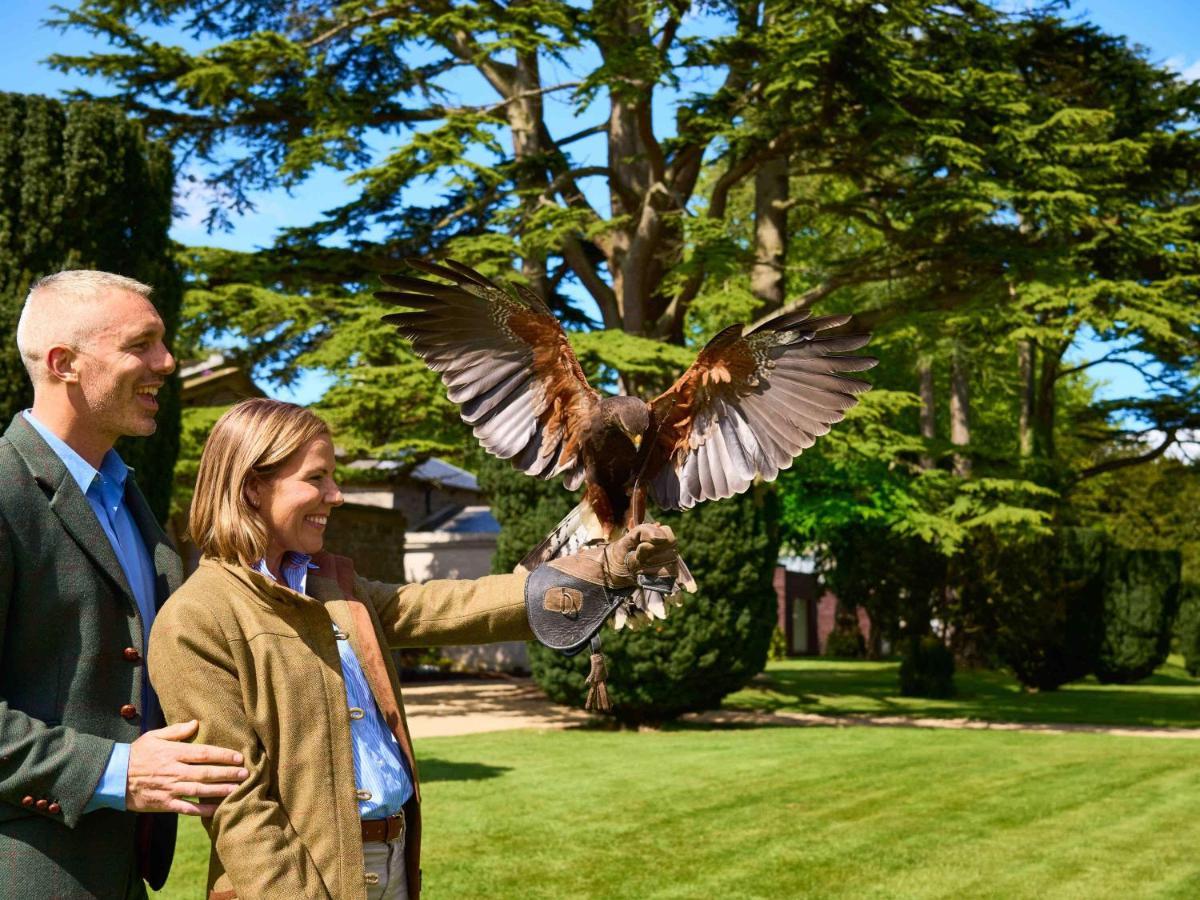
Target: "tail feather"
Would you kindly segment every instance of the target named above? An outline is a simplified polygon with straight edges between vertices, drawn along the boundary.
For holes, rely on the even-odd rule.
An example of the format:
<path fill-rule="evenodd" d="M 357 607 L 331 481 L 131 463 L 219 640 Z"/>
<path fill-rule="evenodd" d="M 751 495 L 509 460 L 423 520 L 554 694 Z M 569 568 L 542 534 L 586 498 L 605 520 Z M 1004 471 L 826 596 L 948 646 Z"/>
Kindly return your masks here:
<path fill-rule="evenodd" d="M 677 580 L 678 585 L 685 591 L 689 593 L 695 593 L 697 590 L 697 585 L 681 554 L 677 558 L 678 565 Z"/>
<path fill-rule="evenodd" d="M 514 570 L 516 572 L 530 572 L 549 560 L 576 552 L 590 542 L 604 539 L 604 530 L 589 501 L 585 499 L 570 511 L 540 543 L 525 555 Z"/>

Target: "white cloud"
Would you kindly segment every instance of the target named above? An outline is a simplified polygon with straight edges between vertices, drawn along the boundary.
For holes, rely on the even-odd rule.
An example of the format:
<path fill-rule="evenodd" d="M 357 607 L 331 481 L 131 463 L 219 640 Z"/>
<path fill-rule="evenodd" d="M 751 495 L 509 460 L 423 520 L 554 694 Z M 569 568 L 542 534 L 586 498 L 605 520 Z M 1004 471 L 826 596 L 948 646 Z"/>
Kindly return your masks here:
<path fill-rule="evenodd" d="M 1200 460 L 1200 432 L 1192 430 L 1182 430 L 1177 435 L 1177 441 L 1166 450 L 1164 455 L 1187 463 L 1192 463 Z M 1157 430 L 1151 430 L 1143 435 L 1140 442 L 1144 444 L 1148 449 L 1160 445 L 1165 437 L 1165 433 Z"/>
<path fill-rule="evenodd" d="M 1163 64 L 1166 68 L 1176 72 L 1184 79 L 1190 81 L 1195 81 L 1200 80 L 1200 58 L 1193 60 L 1189 62 L 1186 56 L 1176 55 L 1167 59 Z"/>

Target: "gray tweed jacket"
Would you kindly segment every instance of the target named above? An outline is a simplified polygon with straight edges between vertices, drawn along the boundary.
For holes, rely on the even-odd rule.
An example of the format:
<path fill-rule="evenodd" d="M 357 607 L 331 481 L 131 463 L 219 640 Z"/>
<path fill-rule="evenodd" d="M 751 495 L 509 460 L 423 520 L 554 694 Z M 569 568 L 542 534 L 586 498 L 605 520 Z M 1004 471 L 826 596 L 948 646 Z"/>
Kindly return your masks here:
<path fill-rule="evenodd" d="M 156 888 L 165 881 L 174 849 L 175 815 L 148 816 L 108 809 L 82 814 L 108 762 L 114 742 L 132 742 L 141 734 L 143 624 L 132 593 L 117 558 L 90 505 L 60 459 L 19 413 L 0 440 L 0 898 L 83 897 L 128 898 L 144 896 L 143 876 Z M 151 554 L 157 576 L 155 601 L 160 606 L 181 583 L 183 567 L 131 477 L 126 484 L 126 501 Z"/>

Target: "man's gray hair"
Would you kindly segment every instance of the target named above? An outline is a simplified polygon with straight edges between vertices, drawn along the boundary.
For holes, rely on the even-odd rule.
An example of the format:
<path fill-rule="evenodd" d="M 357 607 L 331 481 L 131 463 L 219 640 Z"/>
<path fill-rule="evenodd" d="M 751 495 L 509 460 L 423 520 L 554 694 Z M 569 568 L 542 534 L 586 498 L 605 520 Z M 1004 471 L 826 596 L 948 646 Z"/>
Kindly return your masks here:
<path fill-rule="evenodd" d="M 41 278 L 31 288 L 23 306 L 16 332 L 16 343 L 27 371 L 35 386 L 49 375 L 45 365 L 46 354 L 53 345 L 64 345 L 76 349 L 81 349 L 104 324 L 101 318 L 93 314 L 96 303 L 111 291 L 130 293 L 149 299 L 152 293 L 151 287 L 132 278 L 96 270 L 66 270 Z"/>

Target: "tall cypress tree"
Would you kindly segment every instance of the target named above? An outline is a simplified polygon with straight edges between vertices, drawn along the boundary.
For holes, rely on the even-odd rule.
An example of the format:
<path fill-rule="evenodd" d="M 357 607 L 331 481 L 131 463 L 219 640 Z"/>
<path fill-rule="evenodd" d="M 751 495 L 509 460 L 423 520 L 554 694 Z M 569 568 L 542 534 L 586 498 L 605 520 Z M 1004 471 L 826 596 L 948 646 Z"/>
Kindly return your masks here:
<path fill-rule="evenodd" d="M 172 154 L 163 144 L 147 140 L 141 126 L 126 119 L 120 109 L 97 103 L 64 103 L 40 96 L 0 93 L 0 420 L 6 423 L 16 412 L 31 405 L 32 391 L 15 344 L 15 329 L 23 301 L 32 283 L 42 276 L 65 269 L 96 268 L 132 277 L 154 286 L 153 300 L 165 323 L 168 343 L 175 333 L 182 296 L 182 281 L 169 242 L 173 188 Z M 159 520 L 166 520 L 178 446 L 180 414 L 177 379 L 170 379 L 159 397 L 158 431 L 152 438 L 123 442 L 118 451 L 137 470 L 137 480 Z"/>

